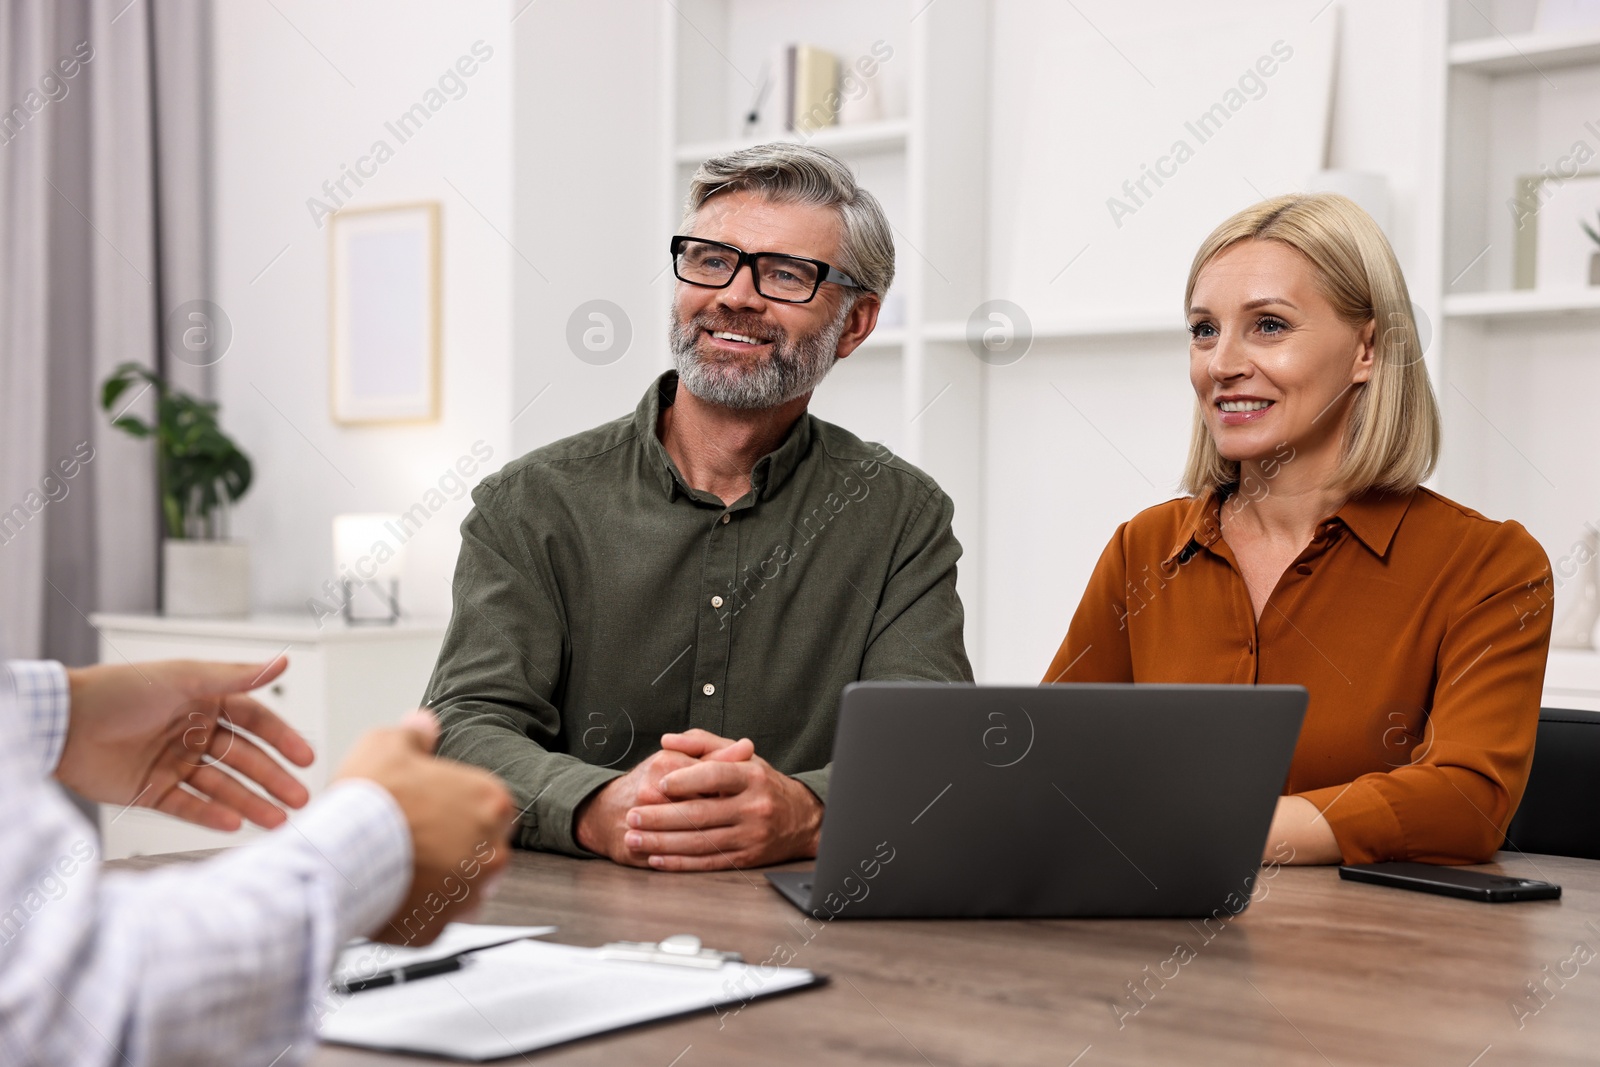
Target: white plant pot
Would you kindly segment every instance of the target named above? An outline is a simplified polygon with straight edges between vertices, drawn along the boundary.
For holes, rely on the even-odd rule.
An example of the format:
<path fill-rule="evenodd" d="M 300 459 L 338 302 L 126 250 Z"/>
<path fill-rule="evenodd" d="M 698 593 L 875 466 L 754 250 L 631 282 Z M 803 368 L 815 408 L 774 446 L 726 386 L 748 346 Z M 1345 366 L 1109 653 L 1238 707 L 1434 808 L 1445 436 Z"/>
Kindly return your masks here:
<path fill-rule="evenodd" d="M 184 617 L 239 617 L 249 614 L 249 553 L 247 543 L 238 541 L 213 541 L 166 539 L 163 544 L 163 602 L 165 615 Z"/>

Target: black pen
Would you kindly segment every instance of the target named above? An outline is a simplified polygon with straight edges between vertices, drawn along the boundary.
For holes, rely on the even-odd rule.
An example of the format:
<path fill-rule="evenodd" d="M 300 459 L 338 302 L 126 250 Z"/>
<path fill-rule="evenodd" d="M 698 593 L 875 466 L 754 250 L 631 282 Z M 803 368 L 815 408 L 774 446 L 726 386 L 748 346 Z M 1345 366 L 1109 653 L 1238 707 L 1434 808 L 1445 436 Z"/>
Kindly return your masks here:
<path fill-rule="evenodd" d="M 460 970 L 463 965 L 463 956 L 457 955 L 438 960 L 424 962 L 400 967 L 365 978 L 357 979 L 335 985 L 336 992 L 353 993 L 393 985 Z"/>

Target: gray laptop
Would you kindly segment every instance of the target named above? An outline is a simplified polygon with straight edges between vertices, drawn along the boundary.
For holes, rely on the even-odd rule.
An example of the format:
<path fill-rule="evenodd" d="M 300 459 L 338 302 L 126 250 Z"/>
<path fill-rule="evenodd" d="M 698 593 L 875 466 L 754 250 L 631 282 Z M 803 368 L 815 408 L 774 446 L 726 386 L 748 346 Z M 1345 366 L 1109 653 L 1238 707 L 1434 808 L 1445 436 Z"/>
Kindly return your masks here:
<path fill-rule="evenodd" d="M 1021 687 L 875 682 L 850 684 L 843 691 L 819 855 L 814 870 L 767 873 L 767 878 L 795 906 L 817 918 L 1200 916 L 1241 911 L 1253 888 L 1277 798 L 1284 787 L 1308 698 L 1300 686 L 1067 684 Z"/>

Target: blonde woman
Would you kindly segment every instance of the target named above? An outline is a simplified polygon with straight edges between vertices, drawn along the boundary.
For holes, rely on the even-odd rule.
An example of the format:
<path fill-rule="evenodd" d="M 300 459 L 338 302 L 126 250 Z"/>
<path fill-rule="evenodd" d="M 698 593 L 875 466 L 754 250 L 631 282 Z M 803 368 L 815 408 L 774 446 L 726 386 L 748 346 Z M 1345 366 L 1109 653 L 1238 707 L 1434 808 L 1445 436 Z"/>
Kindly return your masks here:
<path fill-rule="evenodd" d="M 1316 194 L 1275 198 L 1240 212 L 1213 231 L 1193 260 L 1185 295 L 1191 339 L 1189 376 L 1198 399 L 1182 497 L 1143 511 L 1118 528 L 1098 563 L 1045 682 L 1283 683 L 1305 685 L 1311 699 L 1286 786 L 1272 821 L 1267 853 L 1305 864 L 1406 859 L 1440 863 L 1482 862 L 1496 851 L 1523 792 L 1532 756 L 1550 630 L 1551 572 L 1546 555 L 1519 523 L 1494 521 L 1420 486 L 1436 465 L 1440 439 L 1438 410 L 1423 363 L 1405 281 L 1382 232 L 1365 212 L 1341 195 Z"/>

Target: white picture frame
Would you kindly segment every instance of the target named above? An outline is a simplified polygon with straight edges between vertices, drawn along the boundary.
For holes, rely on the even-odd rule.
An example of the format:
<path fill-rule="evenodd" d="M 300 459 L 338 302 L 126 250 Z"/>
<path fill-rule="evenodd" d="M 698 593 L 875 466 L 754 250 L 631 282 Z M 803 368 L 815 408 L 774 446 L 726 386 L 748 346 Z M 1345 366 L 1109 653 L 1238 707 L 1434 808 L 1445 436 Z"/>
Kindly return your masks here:
<path fill-rule="evenodd" d="M 333 421 L 342 425 L 355 425 L 436 421 L 439 416 L 440 338 L 440 210 L 438 202 L 419 202 L 340 211 L 330 218 L 329 278 L 330 292 L 330 396 Z"/>

